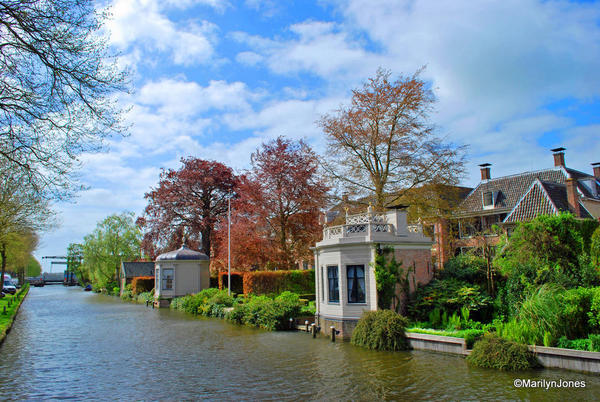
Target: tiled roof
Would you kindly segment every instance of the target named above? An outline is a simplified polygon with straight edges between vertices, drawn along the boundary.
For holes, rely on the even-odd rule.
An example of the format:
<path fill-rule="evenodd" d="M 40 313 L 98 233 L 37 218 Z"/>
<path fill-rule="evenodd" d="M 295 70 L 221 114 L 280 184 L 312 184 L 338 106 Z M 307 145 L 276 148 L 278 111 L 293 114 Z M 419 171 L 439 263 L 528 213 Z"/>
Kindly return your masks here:
<path fill-rule="evenodd" d="M 122 271 L 126 278 L 130 278 L 144 276 L 154 276 L 154 272 L 155 266 L 154 262 L 122 262 Z"/>
<path fill-rule="evenodd" d="M 549 183 L 548 182 L 542 183 L 539 179 L 535 179 L 529 189 L 519 201 L 515 207 L 503 222 L 510 223 L 533 220 L 537 215 L 550 215 L 557 214 L 561 209 L 554 201 L 559 199 L 559 204 L 564 207 L 563 198 L 566 200 L 566 186 Z M 566 206 L 568 209 L 568 202 Z"/>
<path fill-rule="evenodd" d="M 475 216 L 485 213 L 509 213 L 530 190 L 534 192 L 524 202 L 533 204 L 526 209 L 522 207 L 521 214 L 530 214 L 537 209 L 542 210 L 549 207 L 548 205 L 532 206 L 537 201 L 545 203 L 542 199 L 547 198 L 556 201 L 558 210 L 568 210 L 568 204 L 566 200 L 566 191 L 555 185 L 564 185 L 569 176 L 579 180 L 586 179 L 593 181 L 593 185 L 598 185 L 594 177 L 588 174 L 569 168 L 557 167 L 549 169 L 524 173 L 482 181 L 467 197 L 459 209 L 459 214 L 465 216 Z M 492 192 L 498 195 L 493 209 L 489 210 L 483 208 L 483 193 Z M 578 182 L 578 190 L 585 196 L 591 198 L 597 198 L 582 184 Z M 539 188 L 534 190 L 532 186 L 536 179 L 540 181 Z M 541 191 L 547 192 L 547 197 L 541 197 Z"/>

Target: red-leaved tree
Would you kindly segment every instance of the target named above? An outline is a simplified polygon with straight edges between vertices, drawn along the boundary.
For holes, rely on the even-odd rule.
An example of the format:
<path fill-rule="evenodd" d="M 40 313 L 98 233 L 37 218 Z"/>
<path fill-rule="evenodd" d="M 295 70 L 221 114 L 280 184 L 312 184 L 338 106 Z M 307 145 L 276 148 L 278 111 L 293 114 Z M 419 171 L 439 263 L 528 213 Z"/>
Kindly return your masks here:
<path fill-rule="evenodd" d="M 235 196 L 236 188 L 239 180 L 230 168 L 219 162 L 190 157 L 181 159 L 183 166 L 178 170 L 162 170 L 159 183 L 157 187 L 145 195 L 148 203 L 143 216 L 138 219 L 137 223 L 144 232 L 142 248 L 153 259 L 162 252 L 178 248 L 181 244 L 181 239 L 184 234 L 188 237 L 188 242 L 191 247 L 199 248 L 206 254 L 210 256 L 213 231 L 220 217 L 227 214 L 227 198 Z"/>
<path fill-rule="evenodd" d="M 280 268 L 290 269 L 295 266 L 296 261 L 310 259 L 312 254 L 309 248 L 319 239 L 321 228 L 318 220 L 320 211 L 325 205 L 328 188 L 319 171 L 317 156 L 305 142 L 280 137 L 265 144 L 252 155 L 252 168 L 241 182 L 239 189 L 239 199 L 234 202 L 236 211 L 233 222 L 232 242 L 248 241 L 249 245 L 247 249 L 239 252 L 250 254 L 251 249 L 259 257 L 254 259 L 258 265 L 267 261 Z M 233 234 L 237 232 L 241 233 L 239 237 Z M 225 239 L 227 234 L 223 226 Z"/>

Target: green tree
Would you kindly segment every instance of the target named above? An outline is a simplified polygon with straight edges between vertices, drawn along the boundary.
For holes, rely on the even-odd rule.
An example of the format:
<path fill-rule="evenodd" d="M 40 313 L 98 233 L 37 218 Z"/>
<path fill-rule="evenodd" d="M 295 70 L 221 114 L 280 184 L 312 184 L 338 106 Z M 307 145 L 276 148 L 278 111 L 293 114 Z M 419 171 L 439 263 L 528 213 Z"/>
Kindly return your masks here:
<path fill-rule="evenodd" d="M 83 245 L 78 243 L 70 243 L 67 248 L 67 268 L 70 272 L 74 272 L 81 283 L 88 282 L 90 278 L 88 278 L 83 275 L 84 271 L 82 269 L 83 249 Z"/>
<path fill-rule="evenodd" d="M 137 259 L 140 255 L 141 233 L 135 224 L 133 212 L 122 212 L 124 213 L 110 215 L 98 224 L 92 233 L 85 236 L 83 246 L 83 263 L 81 267 L 87 277 L 98 287 L 116 286 L 121 261 Z"/>
<path fill-rule="evenodd" d="M 25 275 L 29 277 L 36 277 L 40 275 L 41 275 L 41 265 L 38 260 L 34 257 L 30 255 L 29 260 L 26 267 Z"/>

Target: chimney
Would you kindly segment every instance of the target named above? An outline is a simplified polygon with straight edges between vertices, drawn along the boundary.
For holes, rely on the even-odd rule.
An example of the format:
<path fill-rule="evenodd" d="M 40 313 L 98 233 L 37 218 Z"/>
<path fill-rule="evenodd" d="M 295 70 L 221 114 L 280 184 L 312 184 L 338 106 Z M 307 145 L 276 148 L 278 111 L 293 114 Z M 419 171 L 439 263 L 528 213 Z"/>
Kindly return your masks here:
<path fill-rule="evenodd" d="M 596 162 L 598 163 L 593 163 L 591 164 L 593 168 L 593 174 L 597 180 L 600 180 L 600 162 Z"/>
<path fill-rule="evenodd" d="M 490 168 L 491 164 L 489 163 L 484 163 L 479 165 L 481 169 L 481 179 L 482 181 L 491 179 Z"/>
<path fill-rule="evenodd" d="M 579 199 L 577 191 L 577 180 L 573 178 L 569 177 L 566 181 L 567 196 L 569 207 L 572 213 L 577 217 L 581 217 L 581 211 L 579 203 Z"/>
<path fill-rule="evenodd" d="M 555 148 L 550 150 L 553 152 L 554 160 L 554 164 L 555 168 L 560 166 L 565 167 L 565 163 L 564 152 L 566 149 L 562 147 L 558 147 L 560 148 Z"/>

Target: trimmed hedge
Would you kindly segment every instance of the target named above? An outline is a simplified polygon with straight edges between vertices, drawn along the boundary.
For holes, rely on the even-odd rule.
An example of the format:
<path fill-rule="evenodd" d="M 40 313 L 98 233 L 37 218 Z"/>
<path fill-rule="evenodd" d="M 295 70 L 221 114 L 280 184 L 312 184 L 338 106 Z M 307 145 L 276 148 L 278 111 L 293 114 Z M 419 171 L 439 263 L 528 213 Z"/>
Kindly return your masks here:
<path fill-rule="evenodd" d="M 314 293 L 315 287 L 315 275 L 314 270 L 292 270 L 288 271 L 257 271 L 244 273 L 243 280 L 243 293 L 259 295 L 266 294 L 278 294 L 287 291 L 302 294 Z"/>
<path fill-rule="evenodd" d="M 132 291 L 133 295 L 137 295 L 146 292 L 150 292 L 154 287 L 154 283 L 155 279 L 154 276 L 143 276 L 141 277 L 136 277 L 132 279 L 131 286 Z"/>
<path fill-rule="evenodd" d="M 237 294 L 243 293 L 243 289 L 244 287 L 243 283 L 245 274 L 240 272 L 231 272 L 231 292 Z M 228 272 L 220 272 L 218 278 L 218 285 L 219 289 L 228 289 Z"/>
<path fill-rule="evenodd" d="M 488 333 L 479 341 L 475 343 L 471 354 L 467 357 L 467 361 L 476 366 L 486 368 L 491 368 L 508 371 L 517 371 L 529 369 L 540 366 L 533 353 L 529 351 L 527 346 L 522 344 L 507 340 L 496 335 L 497 334 Z"/>
<path fill-rule="evenodd" d="M 362 346 L 370 349 L 391 351 L 406 350 L 410 347 L 405 335 L 405 329 L 408 323 L 407 319 L 391 310 L 380 310 L 364 312 L 352 334 L 351 343 L 357 346 Z"/>

